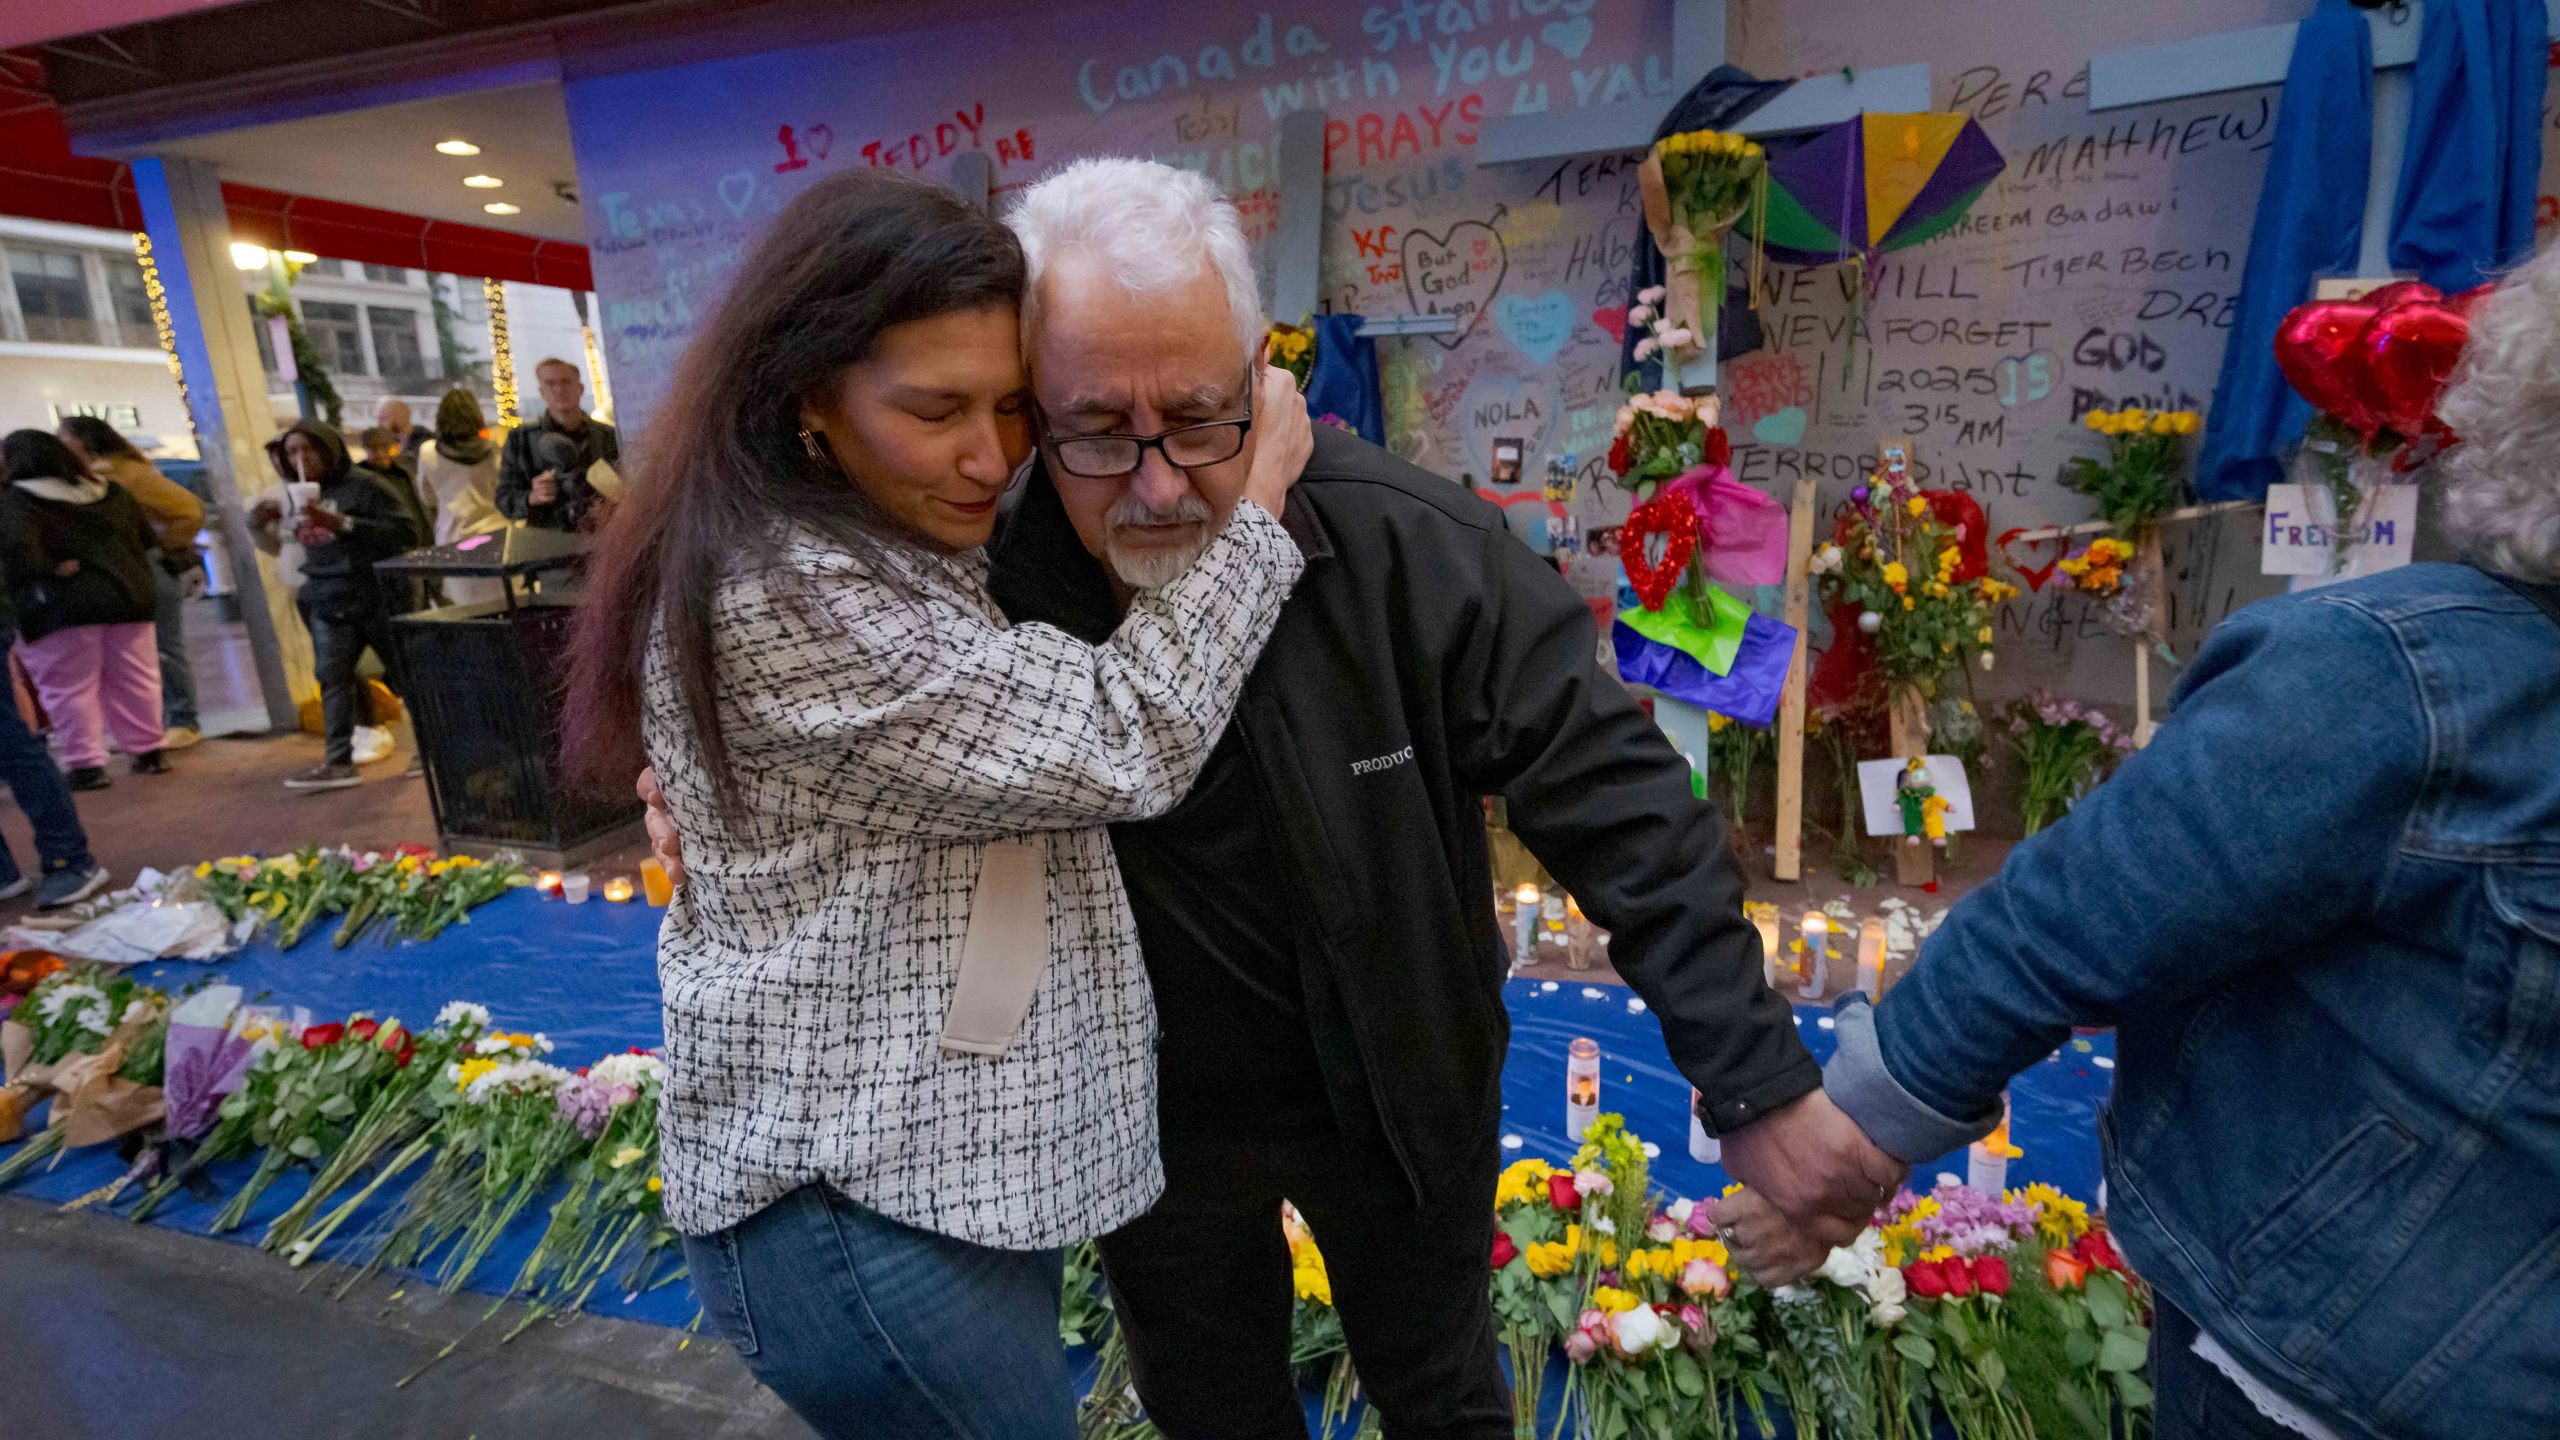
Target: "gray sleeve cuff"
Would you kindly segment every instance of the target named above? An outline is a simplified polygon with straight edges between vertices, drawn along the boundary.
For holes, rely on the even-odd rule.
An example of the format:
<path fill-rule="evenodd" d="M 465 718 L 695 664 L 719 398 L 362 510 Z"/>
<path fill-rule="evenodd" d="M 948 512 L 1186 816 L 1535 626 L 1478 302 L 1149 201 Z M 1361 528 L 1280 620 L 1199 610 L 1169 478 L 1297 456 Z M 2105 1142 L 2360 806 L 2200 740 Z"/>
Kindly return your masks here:
<path fill-rule="evenodd" d="M 1835 1011 L 1836 1050 L 1825 1068 L 1824 1089 L 1833 1102 L 1862 1128 L 1878 1147 L 1910 1164 L 1951 1153 L 1990 1133 L 2000 1119 L 1997 1108 L 1973 1121 L 1950 1118 L 1909 1093 L 1890 1073 L 1881 1054 L 1872 1008 L 1864 995 L 1854 992 L 1840 1001 Z"/>

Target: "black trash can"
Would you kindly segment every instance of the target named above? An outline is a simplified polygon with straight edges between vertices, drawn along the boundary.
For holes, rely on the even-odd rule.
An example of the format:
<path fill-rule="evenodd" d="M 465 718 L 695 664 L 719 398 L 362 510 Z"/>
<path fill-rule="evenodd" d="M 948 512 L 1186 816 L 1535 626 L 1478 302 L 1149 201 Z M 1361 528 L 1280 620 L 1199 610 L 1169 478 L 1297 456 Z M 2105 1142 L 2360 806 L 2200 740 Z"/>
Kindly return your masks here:
<path fill-rule="evenodd" d="M 595 795 L 570 784 L 562 760 L 562 701 L 578 571 L 590 542 L 580 535 L 535 528 L 518 528 L 454 545 L 417 550 L 375 565 L 380 583 L 453 577 L 499 579 L 505 592 L 498 602 L 437 608 L 396 616 L 390 625 L 401 654 L 404 691 L 441 839 L 448 849 L 482 853 L 513 849 L 538 866 L 564 869 L 642 838 L 642 808 L 634 795 Z"/>

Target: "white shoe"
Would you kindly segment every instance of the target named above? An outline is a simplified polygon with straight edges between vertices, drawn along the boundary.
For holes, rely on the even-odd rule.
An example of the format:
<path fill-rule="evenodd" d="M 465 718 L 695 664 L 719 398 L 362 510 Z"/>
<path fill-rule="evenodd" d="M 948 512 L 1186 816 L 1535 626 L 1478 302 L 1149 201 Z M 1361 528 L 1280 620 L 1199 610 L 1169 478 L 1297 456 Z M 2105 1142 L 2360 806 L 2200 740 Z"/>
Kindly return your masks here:
<path fill-rule="evenodd" d="M 35 887 L 35 881 L 33 877 L 22 874 L 18 879 L 0 887 L 0 901 L 12 900 L 30 893 Z"/>
<path fill-rule="evenodd" d="M 198 729 L 193 727 L 179 726 L 166 729 L 159 748 L 166 750 L 175 750 L 189 748 L 199 744 L 204 738 Z"/>

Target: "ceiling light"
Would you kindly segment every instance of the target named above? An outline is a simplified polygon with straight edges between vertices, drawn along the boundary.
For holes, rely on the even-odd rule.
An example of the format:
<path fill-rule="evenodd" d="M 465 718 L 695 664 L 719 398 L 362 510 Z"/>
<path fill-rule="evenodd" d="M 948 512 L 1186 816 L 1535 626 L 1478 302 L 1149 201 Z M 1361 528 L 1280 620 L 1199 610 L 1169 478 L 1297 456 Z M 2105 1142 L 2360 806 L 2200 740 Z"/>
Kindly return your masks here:
<path fill-rule="evenodd" d="M 484 189 L 499 188 L 505 183 L 501 178 L 485 174 L 476 174 L 464 177 L 462 183 L 468 187 Z"/>
<path fill-rule="evenodd" d="M 480 154 L 480 147 L 468 141 L 459 139 L 449 139 L 437 143 L 434 148 L 440 153 L 451 156 L 466 157 Z"/>
<path fill-rule="evenodd" d="M 520 207 L 514 204 L 506 202 L 491 202 L 482 206 L 485 212 L 494 215 L 512 215 L 520 213 Z"/>
<path fill-rule="evenodd" d="M 243 271 L 255 271 L 265 269 L 268 264 L 268 252 L 261 246 L 247 242 L 233 242 L 230 247 L 231 255 L 236 267 Z"/>
<path fill-rule="evenodd" d="M 305 265 L 316 263 L 319 257 L 315 253 L 299 250 L 286 250 L 281 253 L 284 259 L 292 264 Z"/>

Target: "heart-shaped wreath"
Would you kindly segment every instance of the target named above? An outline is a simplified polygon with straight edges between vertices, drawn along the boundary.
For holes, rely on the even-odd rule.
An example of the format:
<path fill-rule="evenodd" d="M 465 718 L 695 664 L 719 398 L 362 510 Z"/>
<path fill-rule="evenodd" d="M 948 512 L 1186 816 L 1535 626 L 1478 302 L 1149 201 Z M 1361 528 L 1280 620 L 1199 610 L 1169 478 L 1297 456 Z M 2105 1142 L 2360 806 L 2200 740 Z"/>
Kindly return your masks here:
<path fill-rule="evenodd" d="M 1631 509 L 1619 538 L 1620 562 L 1645 610 L 1660 610 L 1696 551 L 1698 536 L 1696 514 L 1686 495 L 1659 496 Z M 1647 542 L 1658 533 L 1666 544 L 1659 564 L 1650 559 Z"/>

